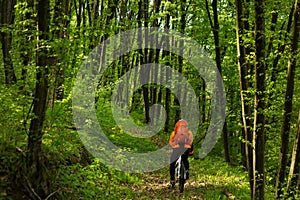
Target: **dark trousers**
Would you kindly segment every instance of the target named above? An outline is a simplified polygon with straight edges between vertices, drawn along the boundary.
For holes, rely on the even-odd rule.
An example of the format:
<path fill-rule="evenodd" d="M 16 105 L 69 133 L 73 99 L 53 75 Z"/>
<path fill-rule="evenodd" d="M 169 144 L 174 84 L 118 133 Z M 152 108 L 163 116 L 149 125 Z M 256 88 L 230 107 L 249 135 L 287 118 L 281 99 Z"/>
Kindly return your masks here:
<path fill-rule="evenodd" d="M 180 155 L 182 155 L 181 158 L 183 162 L 184 166 L 186 170 L 189 170 L 189 165 L 188 158 L 190 150 L 191 149 L 184 149 L 184 150 L 180 148 L 176 149 L 173 149 L 172 155 L 171 156 L 170 173 L 170 178 L 171 180 L 175 180 L 175 168 L 176 168 L 175 166 L 176 162 L 178 159 Z"/>

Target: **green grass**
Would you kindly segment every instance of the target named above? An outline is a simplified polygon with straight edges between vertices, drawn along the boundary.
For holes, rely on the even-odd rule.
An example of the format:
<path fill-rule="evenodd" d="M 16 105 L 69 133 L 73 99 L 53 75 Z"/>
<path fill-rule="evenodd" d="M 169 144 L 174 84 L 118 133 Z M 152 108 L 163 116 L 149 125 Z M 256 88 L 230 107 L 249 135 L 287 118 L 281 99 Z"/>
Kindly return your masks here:
<path fill-rule="evenodd" d="M 99 123 L 102 129 L 111 142 L 127 151 L 144 153 L 142 152 L 145 152 L 154 151 L 158 149 L 156 144 L 149 138 L 140 138 L 131 136 L 127 133 L 122 130 L 116 123 L 113 117 L 112 110 L 111 112 L 110 101 L 103 105 L 103 100 L 102 102 L 98 102 L 98 106 L 97 115 Z M 137 112 L 135 112 L 131 114 L 133 119 L 137 124 L 142 125 L 143 125 L 143 123 L 141 119 L 141 113 Z"/>
<path fill-rule="evenodd" d="M 156 172 L 148 173 L 143 176 L 143 184 L 139 190 L 137 190 L 137 196 L 142 199 L 175 199 L 179 198 L 188 199 L 227 199 L 227 196 L 223 194 L 225 190 L 233 194 L 238 199 L 250 199 L 249 195 L 250 193 L 248 183 L 244 172 L 236 168 L 231 167 L 218 159 L 213 159 L 209 157 L 203 160 L 198 160 L 190 159 L 190 178 L 185 185 L 185 190 L 183 194 L 179 194 L 178 188 L 172 189 L 169 186 L 169 172 L 167 167 Z"/>
<path fill-rule="evenodd" d="M 179 193 L 178 188 L 171 189 L 169 183 L 169 173 L 168 166 L 160 170 L 143 174 L 132 174 L 118 171 L 108 168 L 95 159 L 91 165 L 84 167 L 77 165 L 66 167 L 59 175 L 62 189 L 60 192 L 62 199 L 180 199 L 209 199 L 213 200 L 218 199 L 228 199 L 224 192 L 225 190 L 231 193 L 237 199 L 250 199 L 250 195 L 249 186 L 246 173 L 241 169 L 236 167 L 232 167 L 223 162 L 220 158 L 207 157 L 203 160 L 190 159 L 190 177 L 185 186 L 185 190 L 183 194 Z"/>

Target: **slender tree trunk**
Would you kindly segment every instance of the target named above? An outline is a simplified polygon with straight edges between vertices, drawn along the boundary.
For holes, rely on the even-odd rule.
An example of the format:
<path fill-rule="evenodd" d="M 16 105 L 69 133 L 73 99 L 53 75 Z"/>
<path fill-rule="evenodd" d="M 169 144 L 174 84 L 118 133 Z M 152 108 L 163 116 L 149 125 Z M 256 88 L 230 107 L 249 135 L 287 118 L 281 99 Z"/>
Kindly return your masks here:
<path fill-rule="evenodd" d="M 248 85 L 247 75 L 248 73 L 248 64 L 246 58 L 246 50 L 244 44 L 243 38 L 244 32 L 244 24 L 243 17 L 244 19 L 243 6 L 243 0 L 235 0 L 236 8 L 236 30 L 237 44 L 238 60 L 238 64 L 240 83 L 240 94 L 242 111 L 243 133 L 243 139 L 246 140 L 242 142 L 242 149 L 244 149 L 244 153 L 243 157 L 245 162 L 245 167 L 247 168 L 249 179 L 250 184 L 251 194 L 253 194 L 254 187 L 253 179 L 254 181 L 253 160 L 253 151 L 252 146 L 248 143 L 251 143 L 253 138 L 250 130 L 251 124 L 250 120 L 251 112 L 249 102 L 245 101 L 245 91 L 247 91 L 249 86 Z"/>
<path fill-rule="evenodd" d="M 297 142 L 298 144 L 296 149 L 295 162 L 294 172 L 295 176 L 294 180 L 291 185 L 292 186 L 294 187 L 297 192 L 298 196 L 299 195 L 300 187 L 300 122 L 299 122 L 300 120 L 298 120 L 298 124 L 297 137 Z"/>
<path fill-rule="evenodd" d="M 205 94 L 206 88 L 205 82 L 202 77 L 201 82 L 202 82 L 201 87 L 202 93 L 200 97 L 201 107 L 202 114 L 201 115 L 201 121 L 204 125 L 206 122 L 206 92 Z"/>
<path fill-rule="evenodd" d="M 186 0 L 182 0 L 181 3 L 181 10 L 180 15 L 181 13 L 180 20 L 180 32 L 183 33 L 185 32 L 186 22 L 186 16 L 187 8 L 186 10 L 187 4 L 186 6 L 187 2 Z M 174 99 L 174 104 L 177 106 L 176 111 L 175 117 L 175 121 L 174 125 L 180 118 L 180 108 L 179 99 L 182 98 L 183 100 L 184 92 L 184 88 L 179 88 L 180 91 L 178 91 L 178 97 Z M 178 56 L 178 71 L 181 75 L 183 71 L 183 58 L 180 56 Z M 184 46 L 184 42 L 185 41 L 181 40 L 179 42 L 179 55 L 183 55 Z M 179 82 L 181 81 L 180 79 Z"/>
<path fill-rule="evenodd" d="M 77 31 L 81 31 L 80 30 L 82 19 L 82 0 L 78 0 L 78 4 L 77 6 L 77 2 L 76 0 L 72 1 L 74 2 L 74 6 L 76 17 L 76 26 L 79 30 Z"/>
<path fill-rule="evenodd" d="M 165 91 L 165 107 L 166 113 L 171 113 L 170 112 L 171 94 L 171 93 L 170 89 L 166 88 Z M 166 65 L 169 66 L 170 66 L 170 61 L 169 63 L 170 57 L 170 52 L 169 52 L 165 50 L 162 53 L 162 59 L 167 59 Z M 167 32 L 170 28 L 170 16 L 169 11 L 168 13 L 165 18 L 165 28 Z M 170 118 L 169 114 L 167 114 L 166 119 L 165 127 L 164 128 L 164 132 L 169 133 L 169 130 Z M 169 36 L 165 36 L 163 40 L 165 41 L 164 45 L 166 46 L 166 49 L 168 49 L 170 45 L 170 40 Z M 167 71 L 166 73 L 165 71 L 165 76 L 166 80 L 170 80 L 170 76 Z M 166 10 L 168 11 L 170 10 Z"/>
<path fill-rule="evenodd" d="M 142 42 L 145 42 L 145 44 L 148 44 L 147 37 L 148 35 L 146 31 L 144 31 L 145 35 L 143 38 L 143 32 L 141 31 L 138 32 L 139 50 L 139 64 L 142 65 L 146 63 L 147 63 L 147 58 L 148 50 L 147 48 L 143 49 L 141 48 L 142 46 Z M 142 22 L 143 18 L 144 20 L 144 27 L 148 27 L 147 17 L 148 15 L 148 7 L 145 6 L 146 3 L 148 6 L 148 3 L 143 1 L 139 1 L 138 6 L 139 10 L 138 11 L 138 27 L 141 28 L 143 23 Z M 145 124 L 150 122 L 149 107 L 150 107 L 149 102 L 149 92 L 148 87 L 144 85 L 143 87 L 142 85 L 142 92 L 144 103 Z M 142 72 L 144 75 L 146 79 L 147 76 L 148 75 Z M 144 0 L 146 1 L 148 0 Z"/>
<path fill-rule="evenodd" d="M 273 47 L 274 35 L 276 34 L 273 34 L 276 30 L 276 27 L 278 19 L 278 9 L 279 5 L 277 4 L 280 2 L 275 2 L 275 5 L 273 9 L 274 11 L 273 10 L 272 16 L 270 30 L 272 33 L 272 34 L 271 36 L 268 43 L 269 43 L 268 46 L 267 51 L 267 55 L 270 55 L 273 51 Z"/>
<path fill-rule="evenodd" d="M 93 0 L 92 9 L 92 15 L 90 17 L 90 21 L 89 19 L 90 23 L 89 22 L 90 26 L 95 27 L 97 26 L 98 22 L 99 13 L 100 7 L 100 0 Z M 95 42 L 97 42 L 96 40 Z"/>
<path fill-rule="evenodd" d="M 296 195 L 299 194 L 299 187 L 300 181 L 299 183 L 300 177 L 300 110 L 299 108 L 297 131 L 293 147 L 291 162 L 287 186 L 286 192 L 287 190 L 287 194 L 292 194 L 296 193 Z M 290 191 L 293 190 L 293 192 Z"/>
<path fill-rule="evenodd" d="M 158 42 L 158 37 L 159 36 L 155 35 L 151 36 L 151 40 L 150 47 L 151 47 L 149 57 L 149 63 L 159 63 L 160 55 L 160 46 L 163 41 Z M 161 103 L 162 95 L 162 89 L 160 85 L 156 85 L 153 87 L 151 87 L 151 102 L 152 106 L 154 104 Z M 153 70 L 152 76 L 152 80 L 155 82 L 159 81 L 162 82 L 165 78 L 162 74 L 162 70 L 156 69 L 158 70 Z M 158 16 L 160 9 L 161 0 L 155 0 L 153 6 L 154 16 Z M 152 120 L 156 120 L 159 119 L 161 114 L 161 110 L 155 110 L 154 113 L 155 118 Z M 159 26 L 159 19 L 160 18 L 156 17 L 153 22 L 152 26 L 156 28 L 160 27 Z M 157 124 L 157 122 L 155 121 L 151 123 Z"/>
<path fill-rule="evenodd" d="M 12 48 L 12 36 L 11 27 L 14 23 L 15 14 L 14 11 L 14 7 L 16 3 L 16 0 L 1 0 L 0 3 L 0 23 L 1 27 L 6 27 L 6 31 L 1 28 L 0 34 L 0 38 L 2 46 L 2 56 L 4 65 L 5 81 L 6 85 L 10 85 L 16 83 L 17 80 L 16 77 L 12 61 L 11 53 L 10 52 Z"/>
<path fill-rule="evenodd" d="M 150 121 L 150 115 L 149 110 L 150 106 L 149 91 L 149 84 L 142 86 L 143 97 L 144 101 L 145 120 L 145 123 L 149 123 Z M 149 57 L 148 56 L 148 51 L 149 49 L 147 48 L 149 44 L 148 38 L 149 40 L 149 34 L 148 30 L 146 31 L 144 31 L 145 36 L 144 40 L 145 46 L 143 58 L 143 64 L 147 64 L 148 62 Z M 149 4 L 148 0 L 143 0 L 143 9 L 144 27 L 147 28 L 148 28 L 149 21 L 148 23 L 149 18 L 148 15 L 149 15 L 148 10 Z M 145 77 L 147 77 L 147 83 L 150 79 L 150 74 L 143 73 Z"/>
<path fill-rule="evenodd" d="M 206 0 L 206 8 L 208 15 L 210 23 L 211 28 L 213 33 L 214 38 L 215 50 L 216 55 L 215 59 L 217 67 L 222 77 L 222 67 L 221 50 L 219 34 L 219 29 L 218 4 L 218 0 L 214 0 L 212 1 L 213 19 L 211 16 L 209 9 L 208 0 Z M 229 145 L 228 134 L 227 123 L 225 120 L 223 130 L 223 137 L 225 157 L 226 162 L 230 162 L 231 161 L 230 156 Z"/>
<path fill-rule="evenodd" d="M 277 50 L 277 52 L 272 64 L 271 70 L 272 70 L 271 74 L 270 83 L 274 85 L 276 83 L 278 75 L 280 71 L 283 71 L 283 69 L 282 65 L 278 65 L 280 60 L 284 54 L 284 52 L 288 43 L 290 35 L 293 18 L 294 7 L 294 3 L 293 3 L 290 10 L 289 16 L 287 21 L 288 22 L 284 21 L 281 27 L 281 31 L 284 31 L 284 33 L 285 34 L 280 35 L 279 40 L 284 42 L 281 43 L 283 44 L 279 44 L 276 50 Z M 276 91 L 275 89 L 271 89 L 271 92 L 269 93 L 268 102 L 268 107 L 272 106 Z M 276 115 L 273 115 L 269 121 L 269 123 L 277 123 L 277 120 L 275 119 Z M 285 24 L 288 24 L 286 25 L 286 29 L 285 31 L 283 29 Z"/>
<path fill-rule="evenodd" d="M 215 45 L 216 59 L 215 57 L 217 67 L 222 77 L 222 67 L 221 50 L 219 34 L 219 29 L 218 10 L 218 2 L 217 0 L 213 0 L 212 5 L 213 6 L 214 26 L 213 30 L 214 36 Z M 227 122 L 225 119 L 223 130 L 223 139 L 224 145 L 225 159 L 228 164 L 231 160 L 230 155 L 229 145 L 228 132 L 227 126 Z"/>
<path fill-rule="evenodd" d="M 255 0 L 255 63 L 255 110 L 254 117 L 253 138 L 254 154 L 253 152 L 254 160 L 253 158 L 254 174 L 254 192 L 253 196 L 255 199 L 264 200 L 265 198 L 265 171 L 264 167 L 265 159 L 265 117 L 264 113 L 265 107 L 265 27 L 264 10 L 265 4 L 264 0 Z"/>
<path fill-rule="evenodd" d="M 244 18 L 243 22 L 245 33 L 245 34 L 252 35 L 253 31 L 254 28 L 252 27 L 249 21 L 251 21 L 250 18 L 251 6 L 252 0 L 243 0 L 243 6 L 244 4 L 243 10 L 243 14 Z M 249 88 L 253 88 L 254 86 L 253 81 L 254 81 L 252 77 L 254 76 L 254 65 L 252 62 L 248 62 L 247 60 L 247 68 L 248 76 L 247 80 Z M 255 54 L 254 49 L 252 45 L 245 45 L 245 51 L 246 55 L 248 55 Z M 252 109 L 253 109 L 253 104 L 249 103 L 249 108 Z M 248 120 L 251 120 L 252 127 L 253 125 L 253 121 L 252 123 L 253 117 L 253 115 L 251 119 Z"/>
<path fill-rule="evenodd" d="M 285 99 L 284 110 L 284 117 L 282 126 L 281 137 L 281 144 L 279 160 L 279 165 L 276 183 L 276 198 L 280 199 L 283 192 L 283 186 L 285 185 L 286 171 L 288 160 L 289 141 L 290 123 L 291 119 L 293 102 L 294 88 L 294 82 L 295 70 L 297 63 L 297 55 L 299 35 L 300 26 L 299 13 L 299 4 L 298 0 L 295 0 L 294 20 L 292 33 L 293 33 L 289 59 L 288 63 L 287 72 L 287 79 Z"/>
<path fill-rule="evenodd" d="M 55 3 L 53 19 L 53 23 L 55 24 L 56 28 L 53 32 L 54 39 L 63 40 L 68 38 L 67 31 L 63 30 L 69 27 L 69 21 L 65 19 L 65 16 L 68 16 L 69 10 L 69 0 L 65 0 L 61 1 L 60 0 L 56 0 Z M 54 73 L 54 88 L 52 101 L 59 100 L 63 100 L 64 96 L 64 82 L 65 66 L 63 66 L 62 62 L 64 58 L 63 56 L 64 54 L 62 50 L 61 45 L 60 48 L 55 49 L 56 53 L 56 55 L 59 55 L 53 58 L 54 61 L 53 66 L 55 66 Z"/>
<path fill-rule="evenodd" d="M 38 2 L 37 9 L 38 13 L 37 13 L 39 36 L 38 40 L 37 55 L 37 65 L 36 78 L 35 97 L 33 103 L 33 113 L 35 117 L 31 120 L 29 133 L 28 138 L 28 145 L 27 164 L 29 172 L 29 177 L 32 187 L 36 193 L 43 197 L 48 193 L 47 181 L 44 177 L 43 171 L 42 170 L 43 166 L 42 145 L 43 130 L 43 126 L 45 119 L 45 115 L 47 107 L 48 81 L 48 51 L 45 47 L 45 43 L 49 38 L 49 32 L 50 0 L 39 0 Z"/>
<path fill-rule="evenodd" d="M 278 45 L 278 52 L 273 62 L 272 66 L 272 70 L 271 81 L 272 83 L 276 81 L 278 74 L 279 73 L 281 69 L 278 65 L 279 61 L 283 54 L 287 45 L 287 42 L 289 38 L 289 32 L 290 34 L 293 19 L 293 15 L 295 3 L 294 5 L 294 2 L 291 8 L 289 16 L 285 33 L 283 36 L 283 37 L 284 38 L 280 37 L 281 38 L 279 39 L 284 41 L 283 44 Z M 274 93 L 271 93 L 270 96 L 272 100 Z"/>
<path fill-rule="evenodd" d="M 181 33 L 185 33 L 186 23 L 187 7 L 187 2 L 186 0 L 182 0 L 181 3 L 181 10 L 179 16 L 181 13 L 180 20 L 180 31 Z M 174 101 L 174 105 L 178 106 L 177 107 L 175 113 L 174 125 L 180 118 L 180 114 L 181 112 L 180 107 L 179 98 L 182 98 L 184 94 L 183 93 L 183 88 L 178 88 L 178 98 L 175 98 Z M 178 56 L 178 71 L 181 75 L 183 71 L 183 58 L 180 56 Z M 183 55 L 184 47 L 184 42 L 185 41 L 181 40 L 179 42 L 179 55 Z M 179 82 L 181 81 L 180 79 Z"/>
<path fill-rule="evenodd" d="M 107 39 L 109 35 L 110 25 L 116 14 L 116 12 L 118 1 L 116 0 L 112 0 L 114 1 L 109 1 L 107 12 L 105 17 L 105 21 L 103 27 L 100 27 L 104 29 L 102 30 L 106 30 L 105 33 L 101 39 L 101 42 L 106 40 Z"/>

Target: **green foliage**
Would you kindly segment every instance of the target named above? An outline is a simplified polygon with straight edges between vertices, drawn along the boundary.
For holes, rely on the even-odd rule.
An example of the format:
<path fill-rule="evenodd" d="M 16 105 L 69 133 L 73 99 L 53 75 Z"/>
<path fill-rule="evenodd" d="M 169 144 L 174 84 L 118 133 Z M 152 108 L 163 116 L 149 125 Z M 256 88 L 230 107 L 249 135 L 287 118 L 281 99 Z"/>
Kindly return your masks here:
<path fill-rule="evenodd" d="M 84 167 L 78 164 L 71 166 L 64 167 L 56 174 L 58 182 L 58 187 L 60 188 L 58 194 L 58 199 L 115 199 L 124 198 L 128 196 L 132 193 L 125 185 L 134 183 L 138 185 L 139 179 L 129 174 L 124 173 L 113 170 L 106 167 L 95 159 L 90 165 Z"/>
<path fill-rule="evenodd" d="M 43 142 L 46 147 L 51 151 L 57 153 L 62 156 L 62 160 L 70 159 L 70 157 L 76 158 L 80 159 L 82 151 L 82 144 L 79 137 L 78 133 L 74 129 L 73 125 L 72 118 L 71 102 L 67 100 L 63 102 L 59 102 L 55 103 L 53 110 L 48 110 L 47 115 L 47 119 L 46 124 L 45 133 L 43 137 Z"/>
<path fill-rule="evenodd" d="M 97 114 L 100 125 L 103 131 L 114 144 L 123 148 L 127 150 L 127 151 L 140 152 L 144 152 L 153 151 L 157 149 L 156 145 L 148 138 L 144 139 L 130 136 L 129 134 L 123 131 L 121 127 L 120 127 L 115 123 L 110 104 L 110 101 L 104 101 L 105 97 L 100 97 L 98 98 L 97 107 Z M 136 110 L 131 113 L 131 117 L 135 120 L 135 122 L 141 126 L 145 125 L 144 124 L 142 118 L 143 120 L 143 115 L 141 108 L 143 108 L 139 106 Z"/>
<path fill-rule="evenodd" d="M 188 1 L 184 6 L 182 2 L 162 0 L 158 13 L 154 11 L 156 1 L 149 1 L 148 18 L 143 12 L 143 19 L 138 19 L 139 1 L 125 1 L 118 5 L 115 11 L 111 10 L 113 4 L 109 1 L 103 1 L 103 9 L 94 8 L 94 1 L 87 1 L 81 6 L 79 1 L 73 1 L 67 14 L 62 14 L 58 21 L 60 26 L 54 23 L 54 15 L 56 1 L 51 1 L 51 21 L 49 25 L 51 32 L 47 48 L 51 49 L 50 84 L 49 107 L 44 128 L 43 142 L 45 154 L 49 161 L 50 172 L 55 174 L 53 191 L 57 191 L 55 195 L 58 199 L 133 199 L 137 196 L 143 199 L 161 199 L 178 197 L 177 193 L 167 189 L 167 185 L 155 183 L 153 177 L 166 182 L 167 167 L 159 171 L 145 174 L 128 174 L 107 168 L 86 151 L 75 129 L 72 117 L 72 90 L 77 71 L 89 52 L 104 39 L 114 34 L 137 26 L 138 20 L 151 26 L 156 19 L 160 22 L 159 27 L 167 26 L 167 17 L 170 16 L 170 29 L 181 31 L 181 17 L 186 14 L 187 22 L 184 34 L 193 38 L 214 58 L 214 40 L 206 8 L 205 1 Z M 13 26 L 3 26 L 0 32 L 13 34 L 11 54 L 14 70 L 18 80 L 16 85 L 8 87 L 4 85 L 5 76 L 3 65 L 3 55 L 0 53 L 0 152 L 1 180 L 8 180 L 7 174 L 14 174 L 25 165 L 24 155 L 26 155 L 29 121 L 35 117 L 31 115 L 34 92 L 36 65 L 35 67 L 38 35 L 36 23 L 36 7 L 30 7 L 29 2 L 18 1 L 15 7 L 15 21 Z M 266 116 L 266 149 L 267 199 L 272 198 L 269 193 L 274 190 L 277 172 L 280 143 L 280 135 L 286 85 L 286 72 L 291 34 L 286 32 L 288 16 L 293 1 L 279 1 L 267 0 L 265 9 L 267 46 L 265 63 L 267 67 L 266 78 L 267 109 L 262 111 Z M 220 44 L 222 57 L 222 74 L 227 96 L 227 124 L 232 162 L 239 165 L 242 159 L 241 152 L 242 130 L 239 74 L 237 64 L 235 11 L 233 1 L 219 1 L 218 6 Z M 144 139 L 133 137 L 116 124 L 110 108 L 111 93 L 118 79 L 127 71 L 135 66 L 139 65 L 140 53 L 136 51 L 130 53 L 113 63 L 104 74 L 95 95 L 98 120 L 107 137 L 116 145 L 128 151 L 137 152 L 153 151 L 168 143 L 169 135 L 162 130 L 153 137 Z M 193 178 L 187 188 L 187 192 L 181 197 L 188 199 L 199 197 L 206 199 L 226 199 L 223 190 L 231 192 L 239 199 L 249 199 L 249 187 L 244 170 L 238 167 L 232 167 L 223 163 L 224 145 L 221 138 L 206 160 L 192 160 Z M 201 114 L 201 122 L 195 141 L 199 142 L 195 150 L 196 155 L 201 145 L 201 141 L 207 129 L 211 112 L 210 95 L 204 88 L 205 84 L 196 70 L 184 60 L 182 66 L 178 66 L 178 56 L 170 54 L 158 61 L 169 65 L 174 69 L 182 67 L 184 75 L 192 86 L 199 99 Z M 244 16 L 249 26 L 242 37 L 247 53 L 247 62 L 251 65 L 255 65 L 254 44 L 254 5 L 252 1 L 246 1 L 245 12 L 249 12 L 249 16 Z M 144 105 L 142 92 L 139 88 L 133 95 L 129 104 L 130 116 L 137 125 L 144 126 Z M 290 144 L 293 144 L 297 125 L 297 113 L 299 109 L 300 73 L 296 70 L 294 103 L 291 124 Z M 63 85 L 65 97 L 63 101 L 55 101 L 52 95 L 56 89 L 57 73 L 58 69 L 63 70 Z M 245 93 L 245 98 L 253 111 L 254 87 L 254 70 L 249 69 L 247 78 L 250 86 Z M 174 104 L 174 94 L 168 103 L 164 98 L 159 103 L 163 105 L 169 104 L 169 130 L 173 131 L 175 111 L 181 108 Z M 149 92 L 154 88 L 161 89 L 163 98 L 166 93 L 165 87 L 149 86 Z M 285 44 L 287 49 L 282 53 L 277 48 Z M 271 19 L 278 12 L 278 21 L 274 24 Z M 274 60 L 281 55 L 278 65 L 274 68 Z M 55 35 L 59 31 L 64 34 L 62 38 Z M 61 26 L 64 20 L 69 21 L 65 26 Z M 188 8 L 185 13 L 181 12 L 182 8 Z M 287 40 L 283 39 L 287 33 Z"/>
<path fill-rule="evenodd" d="M 7 145 L 19 146 L 23 146 L 26 144 L 25 141 L 27 137 L 28 119 L 31 117 L 28 115 L 30 107 L 30 102 L 31 98 L 19 93 L 17 87 L 12 87 L 8 88 L 3 85 L 0 85 L 1 94 L 0 95 L 0 102 L 2 106 L 0 108 L 0 112 L 2 113 L 0 117 L 0 121 L 1 133 L 0 137 L 1 147 L 5 147 Z"/>
<path fill-rule="evenodd" d="M 19 91 L 17 86 L 6 87 L 0 83 L 0 105 L 1 103 L 0 110 L 0 153 L 0 177 L 1 181 L 0 186 L 0 198 L 5 198 L 8 192 L 2 189 L 7 188 L 10 184 L 11 177 L 20 177 L 20 174 L 26 163 L 25 156 L 25 150 L 27 147 L 27 135 L 28 121 L 31 116 L 29 115 L 30 103 L 31 97 L 27 97 Z"/>

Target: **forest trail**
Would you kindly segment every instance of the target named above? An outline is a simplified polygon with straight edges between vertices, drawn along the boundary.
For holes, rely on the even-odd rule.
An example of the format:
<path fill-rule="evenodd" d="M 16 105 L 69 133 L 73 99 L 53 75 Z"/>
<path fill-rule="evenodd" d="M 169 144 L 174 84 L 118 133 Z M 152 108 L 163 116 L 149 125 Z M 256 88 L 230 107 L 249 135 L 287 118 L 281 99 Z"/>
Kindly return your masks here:
<path fill-rule="evenodd" d="M 169 176 L 168 171 L 165 169 L 158 173 L 147 173 L 142 176 L 142 185 L 135 185 L 131 186 L 131 190 L 135 192 L 138 199 L 167 199 L 165 200 L 172 199 L 197 199 L 201 200 L 204 199 L 204 194 L 203 190 L 205 185 L 206 184 L 195 180 L 195 177 L 191 177 L 186 183 L 184 192 L 180 194 L 178 187 L 178 183 L 176 183 L 175 187 L 171 188 L 169 181 Z"/>
<path fill-rule="evenodd" d="M 243 172 L 235 170 L 222 161 L 216 162 L 214 166 L 207 167 L 215 162 L 212 159 L 202 160 L 196 160 L 192 158 L 190 160 L 190 179 L 186 181 L 184 192 L 180 194 L 178 187 L 178 183 L 176 183 L 175 188 L 171 188 L 169 181 L 169 168 L 166 167 L 157 171 L 142 174 L 138 175 L 141 180 L 141 183 L 126 186 L 133 192 L 136 199 L 175 199 L 196 199 L 200 200 L 207 199 L 248 199 L 243 195 L 247 194 L 247 181 L 238 173 L 243 173 Z"/>

